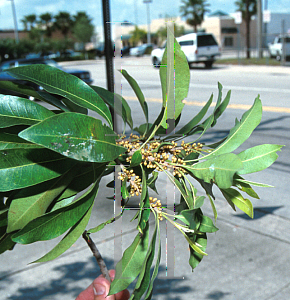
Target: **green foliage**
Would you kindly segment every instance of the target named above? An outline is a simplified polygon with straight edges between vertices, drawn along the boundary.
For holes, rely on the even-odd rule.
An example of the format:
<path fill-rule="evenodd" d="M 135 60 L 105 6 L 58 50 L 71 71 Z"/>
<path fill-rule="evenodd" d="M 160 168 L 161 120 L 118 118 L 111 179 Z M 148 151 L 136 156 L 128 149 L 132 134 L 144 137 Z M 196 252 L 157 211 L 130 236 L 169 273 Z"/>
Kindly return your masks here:
<path fill-rule="evenodd" d="M 201 143 L 203 134 L 215 125 L 229 103 L 231 92 L 222 98 L 222 85 L 218 82 L 218 96 L 214 108 L 208 112 L 213 100 L 213 94 L 200 112 L 174 133 L 168 129 L 169 119 L 173 120 L 176 127 L 181 117 L 189 86 L 189 69 L 186 59 L 174 37 L 170 37 L 160 70 L 163 100 L 159 115 L 153 123 L 149 123 L 149 112 L 145 97 L 136 81 L 123 69 L 122 74 L 131 86 L 137 97 L 146 121 L 136 129 L 141 135 L 117 136 L 113 130 L 111 113 L 108 106 L 123 118 L 124 127 L 128 124 L 132 131 L 134 127 L 130 107 L 125 99 L 100 87 L 90 87 L 75 77 L 47 65 L 35 65 L 16 68 L 7 71 L 14 77 L 36 83 L 45 89 L 40 93 L 20 85 L 4 84 L 6 89 L 16 90 L 52 104 L 56 109 L 49 110 L 40 105 L 23 98 L 0 95 L 0 193 L 6 197 L 0 202 L 0 253 L 13 249 L 15 244 L 26 244 L 52 239 L 66 233 L 60 242 L 46 254 L 34 262 L 44 262 L 54 259 L 70 248 L 86 229 L 102 178 L 111 173 L 117 165 L 121 171 L 115 180 L 121 180 L 123 208 L 120 214 L 89 229 L 88 234 L 96 233 L 126 214 L 125 209 L 133 196 L 140 196 L 140 208 L 132 220 L 135 224 L 137 233 L 132 243 L 125 251 L 122 258 L 116 267 L 116 276 L 111 285 L 110 295 L 126 288 L 136 279 L 136 284 L 131 299 L 152 299 L 154 281 L 157 275 L 161 256 L 160 222 L 165 219 L 179 230 L 190 247 L 189 264 L 192 269 L 196 268 L 206 254 L 207 234 L 218 230 L 212 220 L 203 214 L 202 208 L 205 201 L 210 201 L 216 220 L 217 212 L 214 202 L 213 186 L 219 189 L 228 203 L 234 210 L 238 208 L 253 218 L 253 205 L 247 197 L 259 198 L 252 186 L 269 187 L 268 185 L 247 180 L 240 176 L 264 170 L 274 163 L 282 146 L 269 144 L 259 145 L 233 154 L 250 136 L 261 120 L 262 112 L 261 100 L 257 96 L 253 105 L 235 124 L 226 138 L 212 145 Z M 157 192 L 158 178 L 162 171 L 180 193 L 180 202 L 173 208 L 150 196 L 151 190 Z M 150 215 L 155 222 L 153 234 L 149 236 L 149 225 Z M 97 119 L 87 115 L 90 109 L 103 119 Z M 175 71 L 175 95 L 172 87 L 172 75 Z M 196 184 L 204 190 L 204 195 L 198 195 Z M 114 187 L 113 180 L 107 187 Z M 153 274 L 149 271 L 154 264 Z M 171 51 L 175 51 L 175 61 L 173 56 Z M 185 139 L 181 143 L 177 143 L 181 138 Z"/>
<path fill-rule="evenodd" d="M 207 0 L 181 0 L 182 4 L 180 8 L 180 11 L 182 16 L 187 18 L 186 20 L 187 24 L 193 26 L 195 32 L 197 32 L 197 26 L 201 24 L 203 22 L 205 13 L 209 12 L 209 9 L 206 8 L 211 4 L 207 4 Z"/>
<path fill-rule="evenodd" d="M 144 30 L 137 27 L 139 26 L 135 26 L 134 31 L 132 31 L 129 33 L 133 35 L 131 37 L 129 41 L 135 45 L 136 45 L 140 42 L 145 43 L 147 39 L 147 32 Z"/>
<path fill-rule="evenodd" d="M 73 31 L 74 36 L 76 37 L 79 42 L 83 43 L 90 42 L 94 32 L 94 27 L 92 23 L 91 24 L 92 21 L 87 15 L 85 12 L 78 12 L 76 16 L 74 16 L 74 20 Z"/>

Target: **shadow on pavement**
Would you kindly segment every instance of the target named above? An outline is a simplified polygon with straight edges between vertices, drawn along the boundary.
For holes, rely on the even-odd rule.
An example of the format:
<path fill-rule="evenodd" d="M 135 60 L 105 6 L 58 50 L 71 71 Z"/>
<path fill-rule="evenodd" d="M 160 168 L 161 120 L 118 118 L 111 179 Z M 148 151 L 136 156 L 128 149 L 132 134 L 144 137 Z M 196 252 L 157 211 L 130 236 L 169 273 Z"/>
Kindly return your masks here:
<path fill-rule="evenodd" d="M 273 214 L 275 210 L 277 210 L 283 207 L 284 206 L 274 206 L 270 207 L 258 207 L 254 208 L 254 217 L 253 219 L 251 218 L 246 214 L 235 214 L 232 216 L 244 219 L 250 221 L 256 220 L 262 218 L 267 215 L 269 214 Z"/>
<path fill-rule="evenodd" d="M 92 281 L 98 276 L 100 275 L 100 272 L 94 258 L 92 256 L 86 263 L 82 262 L 75 262 L 75 263 L 58 266 L 52 269 L 52 272 L 56 272 L 58 276 L 50 280 L 46 281 L 44 280 L 45 283 L 40 286 L 34 286 L 19 288 L 14 296 L 12 295 L 6 299 L 8 300 L 31 300 L 54 299 L 54 296 L 61 296 L 74 295 L 70 298 L 74 300 L 83 289 L 83 288 L 78 286 L 78 281 L 84 279 L 89 279 Z M 13 285 L 13 277 L 8 277 L 1 280 L 6 284 Z M 109 267 L 112 267 L 113 261 L 109 262 Z M 35 270 L 35 276 L 37 276 L 37 270 Z"/>
<path fill-rule="evenodd" d="M 212 293 L 208 294 L 206 299 L 216 300 L 220 300 L 224 298 L 224 297 L 229 295 L 232 293 L 226 293 L 219 291 L 213 291 L 215 292 L 210 292 Z"/>

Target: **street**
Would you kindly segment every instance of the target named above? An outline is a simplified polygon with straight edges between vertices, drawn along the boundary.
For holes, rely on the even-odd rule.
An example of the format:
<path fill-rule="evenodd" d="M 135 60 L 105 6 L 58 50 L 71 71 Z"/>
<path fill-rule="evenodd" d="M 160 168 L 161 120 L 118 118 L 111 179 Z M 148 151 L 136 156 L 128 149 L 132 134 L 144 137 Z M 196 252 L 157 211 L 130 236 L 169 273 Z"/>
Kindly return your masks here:
<path fill-rule="evenodd" d="M 247 175 L 245 179 L 272 185 L 275 188 L 254 188 L 261 199 L 251 199 L 254 205 L 255 217 L 251 219 L 239 209 L 235 213 L 218 192 L 215 202 L 218 213 L 217 225 L 219 232 L 208 234 L 207 255 L 193 273 L 188 264 L 189 252 L 188 244 L 178 230 L 174 230 L 175 274 L 176 278 L 167 278 L 166 261 L 167 257 L 166 246 L 166 221 L 161 222 L 162 248 L 160 272 L 157 278 L 152 299 L 163 300 L 213 299 L 222 300 L 275 300 L 288 299 L 290 294 L 290 206 L 288 198 L 290 191 L 289 177 L 290 171 L 290 67 L 265 67 L 214 65 L 212 70 L 205 70 L 202 65 L 191 68 L 191 81 L 189 93 L 179 126 L 185 125 L 201 108 L 213 92 L 215 101 L 218 93 L 218 81 L 224 86 L 223 99 L 228 90 L 232 91 L 230 105 L 218 121 L 216 126 L 202 137 L 203 142 L 210 143 L 218 141 L 225 137 L 234 125 L 236 118 L 240 119 L 245 111 L 250 108 L 259 93 L 264 107 L 262 121 L 249 139 L 236 152 L 261 144 L 279 144 L 284 145 L 276 162 L 269 168 L 261 172 Z M 72 300 L 100 274 L 98 267 L 82 237 L 64 254 L 53 261 L 41 264 L 28 264 L 50 251 L 61 238 L 50 241 L 39 242 L 37 247 L 33 245 L 17 245 L 13 252 L 7 251 L 0 258 L 0 300 Z M 130 105 L 135 126 L 142 124 L 145 120 L 142 110 L 133 92 L 124 78 L 119 75 L 118 69 L 125 69 L 139 84 L 144 94 L 149 107 L 150 121 L 153 122 L 160 110 L 162 98 L 159 77 L 159 71 L 151 66 L 149 57 L 141 58 L 128 58 L 115 60 L 115 82 L 116 92 L 121 93 Z M 113 195 L 112 189 L 100 188 L 88 228 L 94 227 L 112 217 L 114 210 L 113 201 L 106 198 Z M 92 236 L 104 257 L 109 269 L 114 268 L 115 242 L 118 237 L 114 236 L 114 222 Z M 66 68 L 90 70 L 95 85 L 106 87 L 105 60 L 91 61 L 61 63 Z M 136 235 L 135 222 L 129 222 L 134 215 L 134 211 L 127 210 L 122 218 L 122 250 L 124 251 Z M 160 200 L 165 199 L 168 192 L 166 178 L 161 177 L 158 187 Z M 213 219 L 213 212 L 207 199 L 202 209 L 205 214 Z M 104 179 L 103 186 L 110 181 L 112 177 Z M 197 186 L 199 196 L 205 193 Z"/>
<path fill-rule="evenodd" d="M 290 168 L 290 91 L 290 67 L 240 66 L 215 65 L 209 70 L 203 68 L 203 63 L 192 67 L 190 71 L 191 76 L 189 92 L 179 126 L 183 125 L 197 113 L 213 92 L 216 102 L 218 91 L 218 81 L 223 85 L 223 98 L 230 89 L 231 91 L 231 100 L 228 108 L 219 120 L 216 126 L 205 135 L 203 140 L 207 142 L 215 142 L 225 137 L 230 129 L 234 126 L 235 118 L 240 119 L 243 113 L 250 108 L 259 93 L 263 106 L 263 115 L 261 123 L 243 147 L 251 147 L 261 144 L 276 144 L 285 145 L 279 153 L 279 157 L 276 163 L 268 169 L 258 174 L 252 174 L 248 177 L 253 179 L 251 180 L 267 183 L 276 187 L 271 189 L 258 189 L 261 200 L 253 200 L 254 204 L 265 208 L 275 206 L 273 213 L 290 219 L 290 207 L 287 196 L 290 192 L 289 180 Z M 149 57 L 137 58 L 126 57 L 115 60 L 115 85 L 117 93 L 121 93 L 124 98 L 128 100 L 131 109 L 135 127 L 146 121 L 132 89 L 126 81 L 117 70 L 124 69 L 138 82 L 145 96 L 149 109 L 150 121 L 153 122 L 160 111 L 162 96 L 158 69 L 152 67 Z M 93 63 L 81 65 L 77 63 L 64 63 L 67 68 L 72 64 L 76 68 L 90 71 L 95 85 L 106 87 L 105 67 L 104 60 L 99 60 Z"/>

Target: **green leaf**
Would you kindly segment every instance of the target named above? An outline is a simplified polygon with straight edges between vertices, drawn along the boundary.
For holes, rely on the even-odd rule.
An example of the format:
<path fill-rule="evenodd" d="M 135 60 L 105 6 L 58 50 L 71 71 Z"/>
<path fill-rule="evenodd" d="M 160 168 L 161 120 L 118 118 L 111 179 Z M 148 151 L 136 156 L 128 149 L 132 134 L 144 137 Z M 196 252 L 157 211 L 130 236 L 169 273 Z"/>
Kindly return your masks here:
<path fill-rule="evenodd" d="M 131 77 L 127 71 L 123 69 L 120 72 L 126 79 L 132 88 L 137 97 L 138 100 L 144 113 L 147 125 L 146 128 L 145 133 L 145 135 L 148 129 L 148 108 L 147 103 L 145 100 L 144 94 L 143 93 L 138 84 L 133 77 Z"/>
<path fill-rule="evenodd" d="M 184 188 L 184 186 L 180 183 L 178 179 L 174 177 L 171 173 L 165 170 L 163 170 L 168 177 L 171 182 L 177 187 L 187 204 L 187 205 L 189 208 L 193 208 L 192 205 L 192 195 L 187 193 Z"/>
<path fill-rule="evenodd" d="M 155 225 L 155 227 L 149 247 L 145 260 L 140 273 L 136 284 L 132 295 L 130 299 L 139 300 L 145 292 L 147 289 L 150 283 L 150 271 L 153 261 L 155 254 L 155 248 L 156 238 L 158 226 L 158 221 L 156 216 Z"/>
<path fill-rule="evenodd" d="M 139 165 L 141 164 L 142 160 L 142 155 L 141 150 L 138 150 L 134 152 L 131 159 L 130 167 L 140 166 Z"/>
<path fill-rule="evenodd" d="M 260 187 L 264 187 L 273 188 L 273 186 L 262 183 L 259 183 L 251 181 L 246 180 L 239 178 L 235 178 L 236 181 L 244 183 L 251 185 L 257 186 Z"/>
<path fill-rule="evenodd" d="M 209 108 L 211 104 L 213 99 L 213 95 L 212 94 L 210 98 L 208 101 L 198 114 L 190 121 L 183 127 L 175 133 L 178 134 L 188 134 L 202 119 L 205 115 Z"/>
<path fill-rule="evenodd" d="M 126 176 L 125 180 L 122 181 L 121 187 L 121 191 L 122 197 L 123 199 L 127 199 L 130 195 L 127 187 L 127 178 Z"/>
<path fill-rule="evenodd" d="M 203 245 L 198 246 L 196 240 L 192 240 L 189 235 L 185 233 L 182 231 L 181 231 L 184 236 L 189 244 L 189 245 L 192 249 L 195 252 L 201 255 L 206 256 L 207 256 L 207 255 L 200 246 L 201 246 Z"/>
<path fill-rule="evenodd" d="M 98 189 L 98 181 L 90 190 L 70 205 L 46 214 L 40 217 L 35 219 L 29 223 L 21 230 L 14 234 L 12 240 L 15 242 L 22 244 L 29 244 L 34 242 L 39 241 L 49 240 L 59 236 L 71 227 L 75 225 L 85 214 L 92 205 L 97 193 Z"/>
<path fill-rule="evenodd" d="M 109 294 L 107 295 L 112 295 L 117 293 L 127 288 L 131 282 L 133 282 L 140 272 L 147 252 L 149 233 L 149 225 L 148 222 L 146 228 L 142 236 L 139 232 L 133 242 L 125 251 L 121 260 L 117 263 L 116 267 L 116 271 L 115 278 L 111 284 Z"/>
<path fill-rule="evenodd" d="M 76 104 L 68 99 L 64 98 L 63 97 L 62 101 L 68 108 L 70 112 L 75 112 L 87 115 L 88 113 L 88 112 L 87 108 L 85 108 Z"/>
<path fill-rule="evenodd" d="M 200 254 L 196 252 L 191 248 L 190 249 L 190 254 L 189 263 L 192 268 L 192 270 L 197 267 L 197 266 L 201 261 L 204 256 L 205 255 Z M 206 233 L 204 233 L 201 235 L 195 236 L 195 242 L 202 246 L 201 249 L 202 251 L 206 251 L 207 241 L 207 237 Z"/>
<path fill-rule="evenodd" d="M 5 208 L 2 210 L 0 210 L 0 227 L 6 226 L 7 225 L 8 209 L 9 208 Z M 1 233 L 0 236 L 1 238 Z M 5 231 L 6 233 L 6 230 Z"/>
<path fill-rule="evenodd" d="M 197 196 L 199 197 L 195 197 L 194 202 L 194 208 L 196 209 L 201 207 L 204 203 L 205 196 Z"/>
<path fill-rule="evenodd" d="M 260 199 L 256 192 L 253 189 L 250 184 L 243 182 L 237 180 L 240 179 L 244 179 L 236 174 L 234 177 L 234 186 L 235 186 L 240 190 L 246 193 L 250 196 L 257 199 Z"/>
<path fill-rule="evenodd" d="M 199 226 L 199 223 L 197 223 L 196 216 L 196 214 L 198 210 L 194 209 L 186 209 L 181 212 L 181 215 L 185 218 L 186 222 L 184 220 L 183 222 L 189 226 L 190 229 L 195 230 L 196 230 L 196 227 Z"/>
<path fill-rule="evenodd" d="M 252 107 L 246 112 L 243 115 L 240 122 L 237 121 L 235 126 L 231 130 L 225 141 L 209 154 L 203 157 L 207 159 L 222 154 L 231 152 L 238 148 L 243 142 L 247 140 L 255 128 L 257 127 L 261 120 L 262 112 L 262 105 L 258 95 Z"/>
<path fill-rule="evenodd" d="M 151 213 L 149 200 L 149 196 L 148 191 L 147 191 L 145 199 L 141 202 L 140 208 L 140 212 L 138 216 L 138 224 L 137 228 L 139 231 L 139 232 L 143 234 L 149 220 L 150 214 Z"/>
<path fill-rule="evenodd" d="M 202 219 L 200 224 L 199 231 L 205 233 L 212 233 L 217 231 L 218 229 L 213 223 L 213 222 L 209 217 L 202 215 Z"/>
<path fill-rule="evenodd" d="M 94 111 L 107 120 L 107 121 L 112 128 L 112 118 L 108 108 L 104 102 L 93 89 L 80 79 L 63 71 L 51 66 L 40 64 L 42 65 L 32 65 L 9 69 L 7 72 L 15 78 L 28 80 L 33 82 L 44 88 L 48 92 L 63 96 L 78 105 Z"/>
<path fill-rule="evenodd" d="M 238 154 L 238 156 L 241 160 L 243 164 L 243 169 L 238 172 L 238 174 L 247 174 L 260 171 L 265 169 L 272 165 L 278 157 L 277 153 L 276 152 L 282 150 L 280 149 L 284 146 L 279 145 L 269 144 L 263 144 L 265 145 L 261 145 L 250 148 Z"/>
<path fill-rule="evenodd" d="M 173 32 L 169 31 L 167 38 L 167 45 L 163 55 L 160 68 L 160 77 L 162 89 L 163 102 L 163 106 L 165 109 L 165 116 L 167 117 L 162 119 L 161 126 L 167 129 L 166 119 L 176 119 L 180 115 L 182 110 L 184 106 L 183 100 L 187 97 L 189 86 L 190 79 L 190 75 L 189 66 L 185 55 L 181 49 L 179 44 L 174 37 Z"/>
<path fill-rule="evenodd" d="M 23 84 L 15 83 L 11 81 L 0 81 L 0 88 L 5 90 L 14 91 L 20 94 L 28 96 L 33 97 L 39 100 L 46 101 L 45 99 L 41 97 L 41 94 L 30 86 L 28 86 Z"/>
<path fill-rule="evenodd" d="M 52 180 L 30 187 L 21 190 L 15 194 L 13 194 L 10 200 L 11 204 L 9 208 L 8 221 L 7 233 L 9 233 L 16 230 L 21 229 L 34 219 L 41 216 L 45 213 L 47 209 L 54 199 L 62 193 L 79 169 L 79 165 L 69 170 L 60 177 L 56 179 Z"/>
<path fill-rule="evenodd" d="M 116 134 L 108 127 L 99 120 L 95 119 L 92 117 L 76 113 L 61 113 L 63 114 L 56 115 L 28 128 L 20 133 L 19 136 L 24 139 L 38 144 L 71 158 L 82 161 L 99 162 L 107 162 L 113 160 L 126 151 L 126 148 L 116 145 Z"/>
<path fill-rule="evenodd" d="M 209 197 L 210 202 L 213 212 L 215 220 L 216 222 L 217 218 L 217 211 L 213 200 L 210 194 L 208 193 L 207 192 L 208 199 Z"/>
<path fill-rule="evenodd" d="M 58 177 L 63 174 L 73 166 L 76 162 L 50 150 L 46 149 L 29 148 L 27 149 L 16 149 L 0 150 L 0 176 L 1 180 L 0 191 L 8 191 L 22 188 L 34 185 Z"/>
<path fill-rule="evenodd" d="M 69 112 L 71 110 L 66 106 L 57 98 L 51 94 L 43 90 L 42 91 L 38 91 L 37 94 L 38 97 L 35 97 L 54 106 L 57 108 L 58 108 L 65 112 Z"/>
<path fill-rule="evenodd" d="M 85 166 L 82 166 L 78 173 L 71 182 L 67 188 L 64 192 L 59 198 L 58 200 L 60 201 L 63 199 L 73 196 L 89 187 L 103 171 L 105 164 L 99 163 L 101 164 L 95 163 L 93 164 L 89 164 Z"/>
<path fill-rule="evenodd" d="M 133 127 L 133 121 L 130 107 L 125 99 L 119 95 L 111 92 L 101 87 L 95 86 L 91 86 L 92 89 L 103 99 L 105 103 L 111 107 L 115 112 L 123 118 L 124 123 L 126 123 L 126 121 L 132 130 Z"/>
<path fill-rule="evenodd" d="M 197 163 L 191 166 L 183 166 L 183 168 L 187 170 L 191 173 L 198 178 L 203 180 L 207 183 L 214 182 L 219 188 L 223 188 L 225 189 L 230 187 L 233 183 L 233 177 L 235 173 L 243 168 L 242 163 L 238 156 L 232 153 L 227 153 L 212 158 L 204 162 Z"/>
<path fill-rule="evenodd" d="M 236 190 L 231 188 L 227 189 L 221 189 L 222 192 L 225 198 L 231 202 L 244 212 L 250 217 L 253 218 L 254 213 L 253 210 L 253 206 L 250 200 L 246 199 L 244 199 L 242 195 Z"/>
<path fill-rule="evenodd" d="M 16 243 L 12 241 L 11 236 L 12 238 L 12 234 L 5 234 L 1 237 L 0 242 L 0 254 L 1 254 L 8 250 L 12 250 L 14 246 Z"/>
<path fill-rule="evenodd" d="M 91 214 L 93 206 L 92 204 L 89 209 L 85 214 L 70 230 L 60 242 L 50 251 L 45 255 L 39 259 L 33 262 L 33 263 L 44 262 L 50 261 L 56 258 L 62 254 L 72 246 L 78 239 L 81 236 L 85 229 L 89 221 Z"/>
<path fill-rule="evenodd" d="M 122 216 L 123 212 L 123 210 L 120 214 L 115 217 L 112 218 L 104 222 L 93 228 L 92 228 L 87 231 L 88 234 L 93 233 L 95 233 L 101 230 L 107 225 L 112 223 L 117 220 Z"/>
<path fill-rule="evenodd" d="M 17 136 L 17 135 L 4 132 L 0 132 L 0 150 L 4 150 L 20 148 L 42 148 L 42 146 L 39 146 L 31 143 Z"/>
<path fill-rule="evenodd" d="M 54 115 L 54 113 L 42 106 L 30 100 L 14 96 L 4 95 L 0 95 L 0 128 L 23 124 L 24 125 L 30 125 L 35 124 L 44 119 Z"/>
<path fill-rule="evenodd" d="M 154 281 L 156 278 L 158 274 L 159 267 L 161 258 L 161 246 L 160 231 L 159 222 L 157 222 L 158 232 L 158 238 L 159 236 L 158 245 L 158 250 L 156 262 L 154 268 L 149 285 L 148 289 L 145 296 L 145 300 L 149 300 L 152 298 L 153 286 Z"/>
<path fill-rule="evenodd" d="M 211 126 L 214 127 L 217 121 L 217 120 L 222 114 L 225 110 L 229 103 L 231 95 L 231 91 L 228 91 L 228 92 L 224 100 L 221 103 L 222 93 L 222 86 L 218 81 L 218 87 L 219 91 L 218 100 L 216 106 L 214 110 L 214 121 Z"/>

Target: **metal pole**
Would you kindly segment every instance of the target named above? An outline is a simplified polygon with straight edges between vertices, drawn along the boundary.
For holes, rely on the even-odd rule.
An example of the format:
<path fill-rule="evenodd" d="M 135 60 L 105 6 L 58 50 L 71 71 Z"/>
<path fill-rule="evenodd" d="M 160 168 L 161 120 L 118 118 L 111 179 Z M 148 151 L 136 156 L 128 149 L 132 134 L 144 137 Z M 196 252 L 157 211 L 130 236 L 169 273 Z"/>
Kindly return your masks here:
<path fill-rule="evenodd" d="M 151 39 L 150 26 L 150 8 L 149 4 L 153 1 L 151 0 L 143 0 L 143 3 L 146 3 L 147 7 L 147 43 L 151 43 Z"/>
<path fill-rule="evenodd" d="M 150 3 L 148 2 L 146 3 L 147 7 L 147 43 L 150 44 L 151 42 L 150 26 L 150 9 L 149 5 Z"/>
<path fill-rule="evenodd" d="M 134 0 L 134 8 L 135 20 L 135 24 L 137 27 L 138 23 L 138 17 L 137 4 L 137 0 Z"/>
<path fill-rule="evenodd" d="M 265 22 L 264 25 L 264 46 L 267 47 L 267 22 Z M 265 0 L 264 6 L 264 10 L 267 11 L 268 9 L 268 0 Z"/>
<path fill-rule="evenodd" d="M 284 65 L 285 61 L 285 20 L 284 18 L 281 22 L 281 26 L 282 38 L 282 52 L 281 61 L 281 65 Z"/>
<path fill-rule="evenodd" d="M 14 27 L 15 39 L 16 43 L 19 43 L 19 38 L 18 29 L 17 22 L 16 11 L 15 7 L 14 0 L 10 0 L 11 2 L 13 15 L 14 23 Z"/>
<path fill-rule="evenodd" d="M 258 32 L 258 44 L 257 42 L 258 50 L 258 57 L 260 60 L 263 56 L 262 39 L 262 4 L 261 0 L 257 0 L 257 11 L 258 19 L 257 17 L 258 22 L 257 26 Z"/>
<path fill-rule="evenodd" d="M 110 15 L 110 11 L 109 0 L 102 0 L 103 12 L 104 37 L 105 47 L 104 46 L 105 54 L 106 66 L 107 84 L 107 88 L 110 92 L 114 92 L 114 81 L 113 60 L 113 51 L 112 47 L 111 30 Z M 114 127 L 114 129 L 117 133 L 114 122 L 114 114 L 112 109 L 110 107 L 110 111 L 112 116 Z"/>

